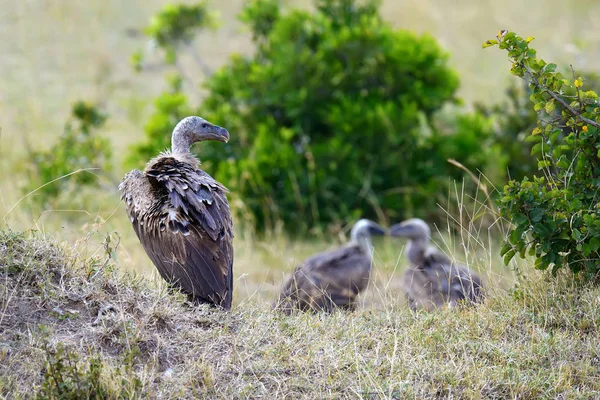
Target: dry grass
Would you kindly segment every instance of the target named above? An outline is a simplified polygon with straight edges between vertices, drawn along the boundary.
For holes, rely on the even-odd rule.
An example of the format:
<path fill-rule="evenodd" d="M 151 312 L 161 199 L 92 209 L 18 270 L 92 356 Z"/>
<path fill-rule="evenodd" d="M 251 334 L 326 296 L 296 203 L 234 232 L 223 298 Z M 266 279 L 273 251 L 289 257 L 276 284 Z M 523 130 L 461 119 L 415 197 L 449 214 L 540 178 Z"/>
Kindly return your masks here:
<path fill-rule="evenodd" d="M 594 398 L 600 395 L 600 289 L 576 289 L 566 276 L 557 283 L 550 283 L 537 274 L 523 281 L 511 295 L 501 291 L 493 293 L 482 306 L 460 310 L 444 310 L 434 313 L 413 313 L 394 300 L 352 313 L 282 316 L 260 303 L 246 302 L 227 313 L 203 307 L 190 307 L 179 294 L 170 294 L 133 275 L 121 276 L 113 271 L 114 264 L 105 265 L 104 257 L 90 258 L 79 248 L 68 248 L 41 237 L 6 232 L 0 233 L 0 395 L 7 398 L 29 398 L 42 389 L 42 396 L 53 392 L 52 379 L 60 378 L 71 394 L 78 388 L 96 389 L 107 397 L 196 398 L 475 398 Z M 96 378 L 90 371 L 91 364 L 100 372 Z"/>

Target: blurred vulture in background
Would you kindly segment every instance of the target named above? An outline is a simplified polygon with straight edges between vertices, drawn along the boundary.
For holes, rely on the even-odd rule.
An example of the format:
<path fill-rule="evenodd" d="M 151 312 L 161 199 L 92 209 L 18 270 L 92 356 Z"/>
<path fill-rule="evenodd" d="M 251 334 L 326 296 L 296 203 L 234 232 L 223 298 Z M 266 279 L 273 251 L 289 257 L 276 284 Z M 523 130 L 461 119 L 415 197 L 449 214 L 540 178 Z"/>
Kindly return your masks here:
<path fill-rule="evenodd" d="M 446 256 L 438 250 L 430 246 L 430 230 L 427 224 L 422 220 L 414 218 L 392 226 L 389 231 L 390 236 L 409 238 L 407 256 L 412 265 L 405 273 L 403 279 L 403 285 L 409 306 L 413 309 L 420 309 L 431 310 L 447 305 L 454 306 L 461 300 L 471 303 L 481 301 L 483 294 L 483 287 L 480 278 L 466 267 L 454 263 Z"/>
<path fill-rule="evenodd" d="M 228 131 L 199 117 L 193 116 L 179 121 L 172 134 L 172 148 L 153 159 L 147 164 L 145 171 L 133 170 L 124 177 L 119 187 L 126 205 L 126 210 L 135 231 L 147 254 L 165 280 L 190 296 L 194 302 L 207 303 L 230 309 L 232 300 L 233 229 L 229 206 L 226 196 L 227 189 L 199 168 L 199 160 L 190 153 L 190 146 L 197 142 L 209 140 L 227 142 L 229 138 Z"/>
<path fill-rule="evenodd" d="M 356 297 L 368 286 L 372 265 L 372 254 L 371 235 L 385 235 L 385 230 L 375 222 L 365 219 L 360 219 L 353 227 L 351 233 L 351 241 L 341 248 L 317 254 L 305 260 L 303 264 L 296 267 L 291 276 L 284 284 L 279 299 L 275 304 L 276 308 L 288 313 L 295 309 L 306 311 L 321 311 L 330 312 L 337 308 L 352 310 L 356 307 Z"/>

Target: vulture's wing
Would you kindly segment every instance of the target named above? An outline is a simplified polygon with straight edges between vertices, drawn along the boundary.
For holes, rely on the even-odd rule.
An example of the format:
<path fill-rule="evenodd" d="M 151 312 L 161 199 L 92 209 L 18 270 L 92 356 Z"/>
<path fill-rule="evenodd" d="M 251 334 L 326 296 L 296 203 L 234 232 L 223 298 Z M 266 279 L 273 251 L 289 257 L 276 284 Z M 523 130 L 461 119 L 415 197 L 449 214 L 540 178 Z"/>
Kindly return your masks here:
<path fill-rule="evenodd" d="M 127 179 L 122 183 L 123 197 L 127 204 L 127 211 L 137 234 L 147 253 L 164 279 L 177 285 L 198 300 L 219 305 L 227 309 L 231 307 L 232 291 L 233 235 L 230 211 L 226 196 L 226 189 L 202 170 L 196 169 L 193 165 L 169 156 L 164 156 L 151 161 L 142 177 L 139 172 L 131 176 L 136 181 L 126 184 Z"/>
<path fill-rule="evenodd" d="M 370 273 L 371 259 L 368 255 L 364 253 L 358 245 L 352 244 L 338 249 L 316 255 L 309 258 L 305 261 L 305 269 L 308 274 L 318 277 L 320 281 L 327 282 L 328 286 L 343 289 L 348 289 L 350 285 L 353 290 L 361 291 L 366 288 Z"/>
<path fill-rule="evenodd" d="M 457 293 L 456 298 L 461 299 L 463 298 L 473 302 L 476 302 L 482 299 L 483 293 L 483 286 L 480 277 L 474 272 L 469 269 L 465 266 L 453 264 L 452 278 L 450 285 L 454 293 Z"/>
<path fill-rule="evenodd" d="M 423 266 L 423 272 L 427 277 L 427 278 L 432 284 L 432 290 L 437 291 L 444 296 L 448 296 L 450 289 L 449 281 L 451 280 L 451 268 L 452 262 L 447 256 L 440 251 L 430 246 L 425 252 Z"/>
<path fill-rule="evenodd" d="M 437 280 L 439 292 L 450 301 L 455 302 L 462 299 L 467 299 L 471 301 L 478 301 L 482 287 L 480 278 L 473 272 L 466 267 L 452 262 L 449 258 L 439 251 L 431 248 L 426 257 L 426 263 L 429 267 L 427 270 L 430 275 L 434 274 Z M 431 280 L 435 278 L 432 275 Z"/>
<path fill-rule="evenodd" d="M 449 282 L 450 276 L 448 268 L 451 264 L 451 260 L 441 252 L 433 247 L 429 247 L 423 253 L 420 265 L 413 265 L 407 269 L 403 277 L 403 283 L 405 294 L 407 298 L 409 306 L 414 309 L 419 309 L 432 310 L 443 306 L 446 302 L 449 295 L 450 287 Z"/>
<path fill-rule="evenodd" d="M 286 304 L 284 299 L 288 299 L 302 309 L 330 310 L 334 304 L 338 306 L 346 306 L 351 304 L 356 297 L 368 284 L 371 259 L 362 252 L 358 246 L 351 245 L 334 250 L 317 254 L 309 258 L 302 264 L 296 267 L 290 278 L 285 282 L 279 301 L 289 306 L 289 300 Z"/>

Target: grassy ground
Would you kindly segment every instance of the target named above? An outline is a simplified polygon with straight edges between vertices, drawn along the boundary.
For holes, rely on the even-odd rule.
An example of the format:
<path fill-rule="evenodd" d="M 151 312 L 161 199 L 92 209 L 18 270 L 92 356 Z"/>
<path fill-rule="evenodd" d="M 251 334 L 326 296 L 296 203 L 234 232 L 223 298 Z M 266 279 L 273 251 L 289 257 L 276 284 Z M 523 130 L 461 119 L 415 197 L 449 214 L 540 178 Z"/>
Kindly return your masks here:
<path fill-rule="evenodd" d="M 415 314 L 389 298 L 380 307 L 330 315 L 303 314 L 286 317 L 271 311 L 266 304 L 250 300 L 227 313 L 184 304 L 183 296 L 171 294 L 135 276 L 122 276 L 111 272 L 115 266 L 101 258 L 90 258 L 78 247 L 66 249 L 46 239 L 0 232 L 0 361 L 0 396 L 10 398 L 30 398 L 36 393 L 44 398 L 58 396 L 88 398 L 92 392 L 106 398 L 126 397 L 177 398 L 367 398 L 462 398 L 467 399 L 598 398 L 600 394 L 600 289 L 576 290 L 566 277 L 556 283 L 548 283 L 538 274 L 527 276 L 511 295 L 493 291 L 484 304 L 474 308 Z"/>

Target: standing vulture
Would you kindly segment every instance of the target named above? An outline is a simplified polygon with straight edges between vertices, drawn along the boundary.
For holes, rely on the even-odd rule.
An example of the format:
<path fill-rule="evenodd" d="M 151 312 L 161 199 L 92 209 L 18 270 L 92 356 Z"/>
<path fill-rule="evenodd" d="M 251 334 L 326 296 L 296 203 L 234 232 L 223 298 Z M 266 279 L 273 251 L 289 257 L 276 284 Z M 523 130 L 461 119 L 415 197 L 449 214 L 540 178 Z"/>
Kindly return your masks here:
<path fill-rule="evenodd" d="M 348 310 L 353 310 L 356 306 L 356 297 L 368 286 L 372 265 L 372 256 L 371 235 L 384 235 L 385 231 L 382 227 L 372 221 L 365 219 L 361 219 L 353 227 L 351 233 L 351 241 L 343 247 L 314 255 L 295 268 L 292 275 L 283 286 L 279 299 L 274 306 L 288 313 L 295 309 L 299 309 L 303 311 L 323 311 L 330 312 L 337 307 Z"/>
<path fill-rule="evenodd" d="M 172 149 L 160 154 L 149 162 L 144 171 L 134 170 L 126 174 L 119 187 L 126 205 L 126 210 L 135 231 L 147 254 L 165 280 L 189 295 L 194 302 L 212 304 L 230 310 L 232 301 L 233 226 L 228 202 L 226 197 L 227 189 L 199 168 L 200 161 L 190 153 L 190 147 L 193 143 L 209 140 L 227 142 L 229 138 L 228 131 L 199 117 L 192 116 L 179 121 L 172 134 Z"/>
<path fill-rule="evenodd" d="M 438 250 L 429 246 L 430 238 L 430 230 L 428 226 L 423 220 L 414 218 L 392 226 L 388 232 L 392 236 L 409 238 L 407 256 L 412 265 L 405 273 L 403 279 L 403 285 L 409 306 L 413 309 L 421 309 L 430 310 L 441 307 L 445 304 L 455 306 L 460 299 L 472 303 L 481 301 L 483 296 L 483 287 L 480 278 L 465 266 L 455 264 L 446 256 Z"/>

